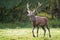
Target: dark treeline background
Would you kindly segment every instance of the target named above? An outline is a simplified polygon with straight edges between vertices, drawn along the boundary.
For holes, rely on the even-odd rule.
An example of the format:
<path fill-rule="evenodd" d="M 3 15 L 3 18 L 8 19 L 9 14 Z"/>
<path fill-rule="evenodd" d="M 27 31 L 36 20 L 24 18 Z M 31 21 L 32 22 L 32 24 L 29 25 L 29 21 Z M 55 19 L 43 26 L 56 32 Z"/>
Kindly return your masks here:
<path fill-rule="evenodd" d="M 18 26 L 19 24 L 19 26 L 23 27 L 24 24 L 24 26 L 29 24 L 30 25 L 28 22 L 30 21 L 28 17 L 27 16 L 27 7 L 26 6 L 28 1 L 31 5 L 30 8 L 36 8 L 37 7 L 37 3 L 40 2 L 41 2 L 42 6 L 37 10 L 39 12 L 37 14 L 41 16 L 42 14 L 44 17 L 44 14 L 46 18 L 47 16 L 50 22 L 49 26 L 50 24 L 52 28 L 53 27 L 59 27 L 60 25 L 60 20 L 59 22 L 60 18 L 60 0 L 0 0 L 0 23 L 15 23 L 19 22 Z M 1 25 L 0 24 L 0 26 L 1 26 Z"/>

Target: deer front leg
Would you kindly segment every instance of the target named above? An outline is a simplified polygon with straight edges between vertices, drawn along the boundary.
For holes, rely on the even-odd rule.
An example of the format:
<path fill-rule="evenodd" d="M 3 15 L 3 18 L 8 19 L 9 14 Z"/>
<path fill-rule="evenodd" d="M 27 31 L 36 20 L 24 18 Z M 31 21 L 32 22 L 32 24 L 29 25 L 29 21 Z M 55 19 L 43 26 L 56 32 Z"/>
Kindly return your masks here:
<path fill-rule="evenodd" d="M 38 36 L 39 26 L 38 28 L 37 26 L 37 38 Z"/>
<path fill-rule="evenodd" d="M 33 25 L 32 30 L 33 37 L 35 37 L 34 33 L 35 25 L 34 27 Z"/>

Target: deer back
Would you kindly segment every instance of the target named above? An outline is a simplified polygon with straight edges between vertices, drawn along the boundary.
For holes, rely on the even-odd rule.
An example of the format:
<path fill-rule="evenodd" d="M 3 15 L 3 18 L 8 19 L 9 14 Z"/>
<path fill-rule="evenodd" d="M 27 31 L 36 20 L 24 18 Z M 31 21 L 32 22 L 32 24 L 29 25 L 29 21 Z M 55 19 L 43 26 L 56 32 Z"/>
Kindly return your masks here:
<path fill-rule="evenodd" d="M 45 17 L 35 16 L 36 20 L 35 24 L 36 22 L 36 25 L 46 25 L 48 23 L 48 19 Z"/>

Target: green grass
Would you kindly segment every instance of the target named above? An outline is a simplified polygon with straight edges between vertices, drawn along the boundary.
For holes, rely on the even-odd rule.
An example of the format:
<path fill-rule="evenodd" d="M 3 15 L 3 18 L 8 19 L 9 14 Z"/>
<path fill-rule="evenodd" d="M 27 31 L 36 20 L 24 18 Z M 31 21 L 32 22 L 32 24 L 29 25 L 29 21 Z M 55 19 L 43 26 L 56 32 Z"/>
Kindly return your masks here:
<path fill-rule="evenodd" d="M 31 29 L 32 30 L 31 28 L 23 28 L 21 29 L 0 29 L 0 40 L 60 40 L 60 29 L 58 28 L 51 28 L 51 33 L 52 37 L 50 39 L 48 35 L 48 30 L 45 37 L 43 37 L 43 31 L 40 27 L 39 33 L 39 37 L 34 37 L 36 38 L 32 37 Z M 34 32 L 35 32 L 35 36 L 36 34 L 36 28 Z"/>

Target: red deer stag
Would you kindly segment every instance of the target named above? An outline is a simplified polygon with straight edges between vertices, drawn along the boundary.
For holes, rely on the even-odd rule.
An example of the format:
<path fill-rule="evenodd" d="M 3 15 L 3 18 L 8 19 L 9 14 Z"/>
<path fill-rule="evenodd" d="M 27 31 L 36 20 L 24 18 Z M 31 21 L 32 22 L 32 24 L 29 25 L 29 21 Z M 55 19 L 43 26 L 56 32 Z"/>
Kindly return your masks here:
<path fill-rule="evenodd" d="M 48 32 L 49 32 L 49 37 L 51 37 L 50 30 L 48 26 L 48 19 L 46 17 L 40 17 L 40 16 L 37 16 L 35 14 L 36 11 L 37 11 L 37 9 L 42 5 L 38 2 L 38 7 L 35 9 L 33 11 L 29 9 L 29 4 L 27 3 L 27 12 L 28 12 L 28 15 L 30 18 L 33 24 L 33 27 L 32 27 L 32 33 L 34 38 L 36 36 L 34 35 L 34 28 L 37 27 L 37 37 L 38 37 L 39 26 L 41 26 L 44 31 L 44 37 L 46 33 L 46 29 L 45 29 L 45 26 L 48 29 Z M 40 25 L 38 26 L 38 25 Z"/>

